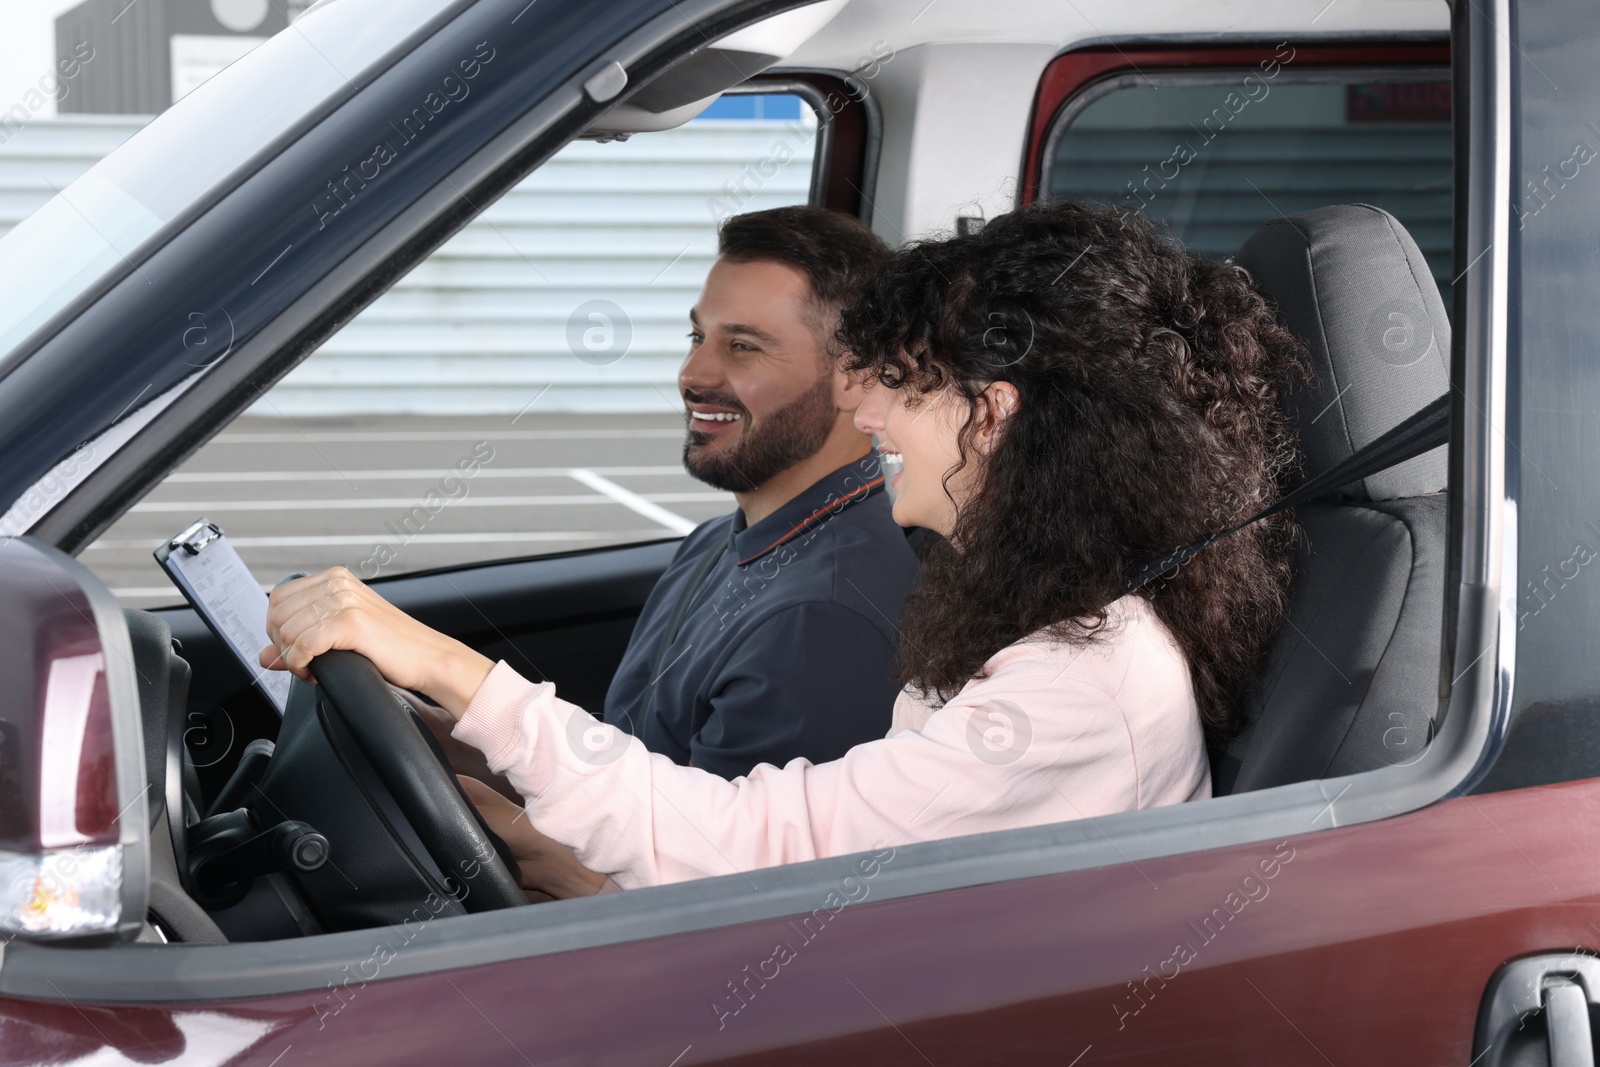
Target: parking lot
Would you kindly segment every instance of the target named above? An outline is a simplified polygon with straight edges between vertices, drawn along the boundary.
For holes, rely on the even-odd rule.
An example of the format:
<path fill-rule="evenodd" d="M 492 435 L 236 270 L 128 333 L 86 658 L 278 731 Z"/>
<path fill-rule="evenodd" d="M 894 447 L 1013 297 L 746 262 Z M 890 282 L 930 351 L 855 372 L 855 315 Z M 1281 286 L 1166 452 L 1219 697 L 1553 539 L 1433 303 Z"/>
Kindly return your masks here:
<path fill-rule="evenodd" d="M 181 603 L 181 597 L 151 556 L 153 550 L 201 516 L 219 524 L 262 585 L 269 587 L 285 574 L 341 564 L 364 576 L 386 576 L 447 565 L 530 556 L 680 535 L 734 505 L 732 497 L 693 480 L 681 468 L 682 418 L 669 413 L 620 415 L 528 414 L 520 416 L 450 417 L 389 416 L 240 418 L 196 454 L 79 556 L 132 608 Z"/>

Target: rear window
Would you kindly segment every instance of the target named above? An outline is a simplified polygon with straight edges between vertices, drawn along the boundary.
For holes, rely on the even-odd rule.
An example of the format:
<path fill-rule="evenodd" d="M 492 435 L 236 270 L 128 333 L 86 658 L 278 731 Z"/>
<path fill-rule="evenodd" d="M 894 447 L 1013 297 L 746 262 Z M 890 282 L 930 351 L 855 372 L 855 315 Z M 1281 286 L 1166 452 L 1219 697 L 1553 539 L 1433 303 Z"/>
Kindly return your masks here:
<path fill-rule="evenodd" d="M 1122 75 L 1095 84 L 1066 104 L 1047 140 L 1041 186 L 1044 195 L 1132 207 L 1161 222 L 1192 251 L 1217 259 L 1233 254 L 1257 227 L 1270 219 L 1332 204 L 1364 202 L 1389 210 L 1406 226 L 1421 248 L 1450 310 L 1452 247 L 1452 184 L 1449 79 L 1445 69 L 1312 71 L 1295 69 L 1286 61 L 1261 68 Z"/>

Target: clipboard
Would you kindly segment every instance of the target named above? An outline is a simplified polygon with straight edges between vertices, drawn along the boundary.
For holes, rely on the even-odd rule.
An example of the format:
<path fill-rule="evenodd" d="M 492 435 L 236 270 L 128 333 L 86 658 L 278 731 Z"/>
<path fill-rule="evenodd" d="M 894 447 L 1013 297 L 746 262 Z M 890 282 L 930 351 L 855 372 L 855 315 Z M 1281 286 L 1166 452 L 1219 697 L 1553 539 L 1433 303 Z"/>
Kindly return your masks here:
<path fill-rule="evenodd" d="M 288 671 L 271 671 L 258 666 L 258 652 L 269 642 L 266 633 L 268 598 L 216 523 L 201 518 L 154 551 L 154 557 L 210 629 L 221 639 L 282 717 L 286 708 L 292 676 Z"/>

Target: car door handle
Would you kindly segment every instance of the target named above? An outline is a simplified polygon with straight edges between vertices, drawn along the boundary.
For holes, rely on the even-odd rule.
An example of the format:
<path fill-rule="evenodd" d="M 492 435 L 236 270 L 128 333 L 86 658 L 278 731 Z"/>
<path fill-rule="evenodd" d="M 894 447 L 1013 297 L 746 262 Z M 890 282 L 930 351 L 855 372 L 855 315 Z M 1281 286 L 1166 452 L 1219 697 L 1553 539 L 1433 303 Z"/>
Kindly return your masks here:
<path fill-rule="evenodd" d="M 1544 1006 L 1551 1067 L 1594 1067 L 1595 1061 L 1589 1014 L 1589 1003 L 1583 987 L 1569 979 L 1559 979 L 1544 987 Z"/>
<path fill-rule="evenodd" d="M 1473 1050 L 1473 1063 L 1479 1067 L 1509 1067 L 1513 1064 L 1547 1062 L 1553 1067 L 1595 1067 L 1596 1059 L 1591 1014 L 1600 1004 L 1600 959 L 1576 953 L 1557 953 L 1515 960 L 1502 966 L 1490 980 L 1481 1005 Z"/>

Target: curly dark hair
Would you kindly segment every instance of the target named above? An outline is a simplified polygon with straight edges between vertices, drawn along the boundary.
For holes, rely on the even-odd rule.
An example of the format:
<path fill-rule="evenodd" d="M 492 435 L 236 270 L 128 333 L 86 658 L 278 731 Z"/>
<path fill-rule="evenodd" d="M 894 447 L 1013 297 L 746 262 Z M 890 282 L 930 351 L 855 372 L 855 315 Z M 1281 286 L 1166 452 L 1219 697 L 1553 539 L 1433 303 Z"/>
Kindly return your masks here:
<path fill-rule="evenodd" d="M 950 539 L 933 547 L 902 616 L 899 678 L 936 703 L 949 700 L 1001 648 L 1041 629 L 1066 641 L 1089 641 L 1104 630 L 1109 605 L 1124 595 L 1127 576 L 1140 564 L 1226 528 L 1276 500 L 1298 453 L 1279 404 L 1279 389 L 1305 373 L 1304 348 L 1284 327 L 1241 267 L 1191 256 L 1136 212 L 1057 201 L 1027 206 L 995 219 L 977 234 L 909 245 L 898 252 L 845 312 L 838 335 L 847 368 L 891 386 L 927 393 L 951 386 L 968 402 L 957 470 L 969 463 L 977 396 L 991 381 L 1011 382 L 1021 403 L 1004 425 Z M 1141 591 L 1186 656 L 1207 737 L 1214 750 L 1240 727 L 1239 706 L 1286 606 L 1293 518 L 1282 514 L 1230 535 Z"/>

